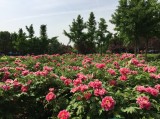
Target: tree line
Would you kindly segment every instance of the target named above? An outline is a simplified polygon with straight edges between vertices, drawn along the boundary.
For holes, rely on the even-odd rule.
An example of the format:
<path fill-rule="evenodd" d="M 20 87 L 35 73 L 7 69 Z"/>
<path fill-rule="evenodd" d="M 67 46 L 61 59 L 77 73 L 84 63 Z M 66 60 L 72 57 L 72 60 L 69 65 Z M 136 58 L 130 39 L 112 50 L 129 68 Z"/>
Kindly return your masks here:
<path fill-rule="evenodd" d="M 11 33 L 7 31 L 1 31 L 0 34 L 0 50 L 1 54 L 14 55 L 20 55 L 33 54 L 37 55 L 42 54 L 51 54 L 58 53 L 62 54 L 67 52 L 67 51 L 71 49 L 71 47 L 70 46 L 66 46 L 58 41 L 58 37 L 57 36 L 50 38 L 48 38 L 47 33 L 47 26 L 45 25 L 41 25 L 40 28 L 40 37 L 36 37 L 35 34 L 35 33 L 32 23 L 30 26 L 26 26 L 27 33 L 25 33 L 21 27 L 18 32 L 19 33 L 13 32 L 15 33 Z"/>
<path fill-rule="evenodd" d="M 56 53 L 64 53 L 68 52 L 73 51 L 84 54 L 97 53 L 105 53 L 108 49 L 116 52 L 118 48 L 120 51 L 124 51 L 128 50 L 129 51 L 134 49 L 134 53 L 137 54 L 141 50 L 145 50 L 147 56 L 148 49 L 151 47 L 149 42 L 154 41 L 155 47 L 160 47 L 160 41 L 154 39 L 159 39 L 160 35 L 160 2 L 157 0 L 119 0 L 119 4 L 117 8 L 112 16 L 111 23 L 115 25 L 115 29 L 116 33 L 114 34 L 108 31 L 108 26 L 104 18 L 100 18 L 98 22 L 95 20 L 95 16 L 93 12 L 91 12 L 87 21 L 84 21 L 82 16 L 78 15 L 76 19 L 74 19 L 69 27 L 69 31 L 64 30 L 63 32 L 65 36 L 69 38 L 69 42 L 67 46 L 64 45 L 58 42 L 58 37 L 53 37 L 49 39 L 47 36 L 47 25 L 40 25 L 40 37 L 35 37 L 34 32 L 33 25 L 26 26 L 27 34 L 20 28 L 18 33 L 0 32 L 0 51 L 6 52 L 11 51 L 18 52 L 22 54 L 32 54 L 30 53 L 38 54 L 51 53 L 49 54 Z M 72 49 L 69 45 L 72 42 L 74 45 Z"/>

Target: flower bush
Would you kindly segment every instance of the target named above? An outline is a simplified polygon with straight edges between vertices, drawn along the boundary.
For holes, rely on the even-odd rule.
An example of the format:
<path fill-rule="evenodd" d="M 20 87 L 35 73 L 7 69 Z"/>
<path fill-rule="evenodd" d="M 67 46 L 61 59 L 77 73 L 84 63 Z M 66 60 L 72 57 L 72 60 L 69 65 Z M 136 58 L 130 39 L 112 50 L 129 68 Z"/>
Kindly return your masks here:
<path fill-rule="evenodd" d="M 0 58 L 0 118 L 9 118 L 13 119 L 28 118 L 37 118 L 70 119 L 111 119 L 115 118 L 124 119 L 139 119 L 141 118 L 160 119 L 160 62 L 156 61 L 157 62 L 146 63 L 142 55 L 136 56 L 132 54 L 124 54 L 107 54 L 103 55 L 97 54 L 84 55 L 76 54 L 68 54 L 60 55 L 56 54 L 52 55 L 40 55 L 36 56 L 32 55 L 24 56 L 7 56 Z"/>

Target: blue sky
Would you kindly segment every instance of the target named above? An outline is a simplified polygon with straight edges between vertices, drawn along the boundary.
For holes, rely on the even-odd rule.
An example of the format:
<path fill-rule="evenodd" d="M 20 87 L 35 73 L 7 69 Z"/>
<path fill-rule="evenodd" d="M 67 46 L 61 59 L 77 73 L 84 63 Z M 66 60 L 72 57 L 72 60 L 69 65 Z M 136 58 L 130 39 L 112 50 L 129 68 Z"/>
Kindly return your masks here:
<path fill-rule="evenodd" d="M 105 18 L 109 27 L 107 28 L 111 31 L 113 31 L 113 25 L 108 22 L 111 18 L 111 14 L 113 14 L 118 4 L 118 0 L 0 0 L 0 9 L 1 7 L 0 14 L 0 31 L 4 31 L 17 32 L 21 27 L 26 32 L 25 28 L 26 24 L 28 26 L 31 24 L 33 24 L 35 31 L 35 35 L 39 37 L 39 28 L 41 24 L 45 24 L 47 25 L 47 29 L 48 37 L 59 36 L 59 41 L 65 44 L 69 43 L 68 42 L 68 38 L 67 37 L 63 35 L 63 30 L 69 30 L 69 26 L 72 22 L 74 18 L 75 18 L 80 14 L 84 19 L 84 21 L 87 21 L 89 16 L 90 12 L 94 12 L 97 21 L 101 18 Z"/>

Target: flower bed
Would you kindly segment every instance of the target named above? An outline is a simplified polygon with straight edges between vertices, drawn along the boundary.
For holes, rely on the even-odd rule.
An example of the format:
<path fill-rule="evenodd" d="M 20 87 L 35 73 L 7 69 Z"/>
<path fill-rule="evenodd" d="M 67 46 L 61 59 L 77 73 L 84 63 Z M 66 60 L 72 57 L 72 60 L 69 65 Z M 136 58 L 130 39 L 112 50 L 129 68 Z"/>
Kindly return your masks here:
<path fill-rule="evenodd" d="M 33 119 L 37 118 L 70 119 L 104 119 L 110 118 L 130 119 L 149 118 L 160 119 L 160 62 L 157 62 L 157 66 L 153 66 L 145 62 L 143 56 L 139 54 L 136 58 L 133 54 L 117 54 L 101 55 L 97 54 L 91 55 L 84 55 L 70 54 L 60 55 L 56 54 L 56 55 L 23 56 L 5 56 L 0 58 L 0 78 L 1 76 L 0 85 L 0 118 L 26 118 Z"/>

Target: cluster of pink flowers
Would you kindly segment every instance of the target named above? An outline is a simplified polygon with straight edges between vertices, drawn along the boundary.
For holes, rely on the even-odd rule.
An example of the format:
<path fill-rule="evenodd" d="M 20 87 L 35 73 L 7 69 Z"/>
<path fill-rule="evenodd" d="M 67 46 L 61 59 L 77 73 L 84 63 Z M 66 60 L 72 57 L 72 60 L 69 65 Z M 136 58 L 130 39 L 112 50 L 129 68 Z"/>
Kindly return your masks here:
<path fill-rule="evenodd" d="M 139 105 L 141 109 L 145 109 L 149 110 L 151 106 L 151 102 L 150 104 L 148 97 L 144 96 L 140 96 L 142 97 L 139 97 L 135 100 L 137 100 L 136 103 L 139 104 Z"/>
<path fill-rule="evenodd" d="M 95 66 L 99 69 L 103 69 L 106 65 L 105 63 L 97 63 Z"/>
<path fill-rule="evenodd" d="M 96 88 L 98 89 L 94 89 L 94 95 L 97 96 L 102 96 L 106 94 L 108 92 L 103 88 Z"/>
<path fill-rule="evenodd" d="M 97 79 L 94 81 L 89 82 L 88 86 L 89 84 L 89 87 L 95 88 L 94 89 L 98 88 L 102 88 L 102 82 Z"/>
<path fill-rule="evenodd" d="M 29 74 L 29 70 L 24 70 L 23 72 L 22 70 L 22 75 L 25 76 Z"/>
<path fill-rule="evenodd" d="M 97 96 L 102 96 L 106 94 L 108 92 L 103 88 L 102 87 L 102 82 L 97 79 L 94 81 L 89 82 L 88 86 L 94 89 L 94 95 Z"/>
<path fill-rule="evenodd" d="M 87 90 L 88 89 L 88 85 L 81 84 L 78 86 L 76 86 L 71 89 L 71 92 L 74 93 L 78 91 L 83 92 Z"/>
<path fill-rule="evenodd" d="M 44 66 L 43 69 L 43 71 L 46 71 L 50 72 L 54 69 L 52 67 Z"/>
<path fill-rule="evenodd" d="M 120 67 L 119 63 L 115 61 L 116 62 L 113 62 L 114 67 L 117 69 L 121 68 Z"/>
<path fill-rule="evenodd" d="M 160 91 L 160 84 L 158 84 L 154 86 L 155 88 L 156 89 Z"/>
<path fill-rule="evenodd" d="M 121 55 L 120 60 L 129 59 L 134 57 L 136 55 L 132 54 L 125 53 Z"/>
<path fill-rule="evenodd" d="M 49 93 L 45 96 L 47 97 L 45 97 L 48 102 L 49 102 L 56 98 L 56 95 L 54 93 L 54 88 L 50 88 L 49 91 Z"/>
<path fill-rule="evenodd" d="M 157 89 L 158 88 L 146 87 L 146 88 L 143 86 L 138 86 L 137 85 L 136 90 L 140 92 L 145 92 L 150 94 L 154 96 L 158 96 L 159 92 Z M 159 85 L 155 86 L 156 87 Z"/>
<path fill-rule="evenodd" d="M 39 62 L 37 62 L 34 67 L 36 69 L 38 69 L 39 68 L 41 63 Z"/>
<path fill-rule="evenodd" d="M 157 70 L 158 69 L 154 66 L 147 66 L 143 68 L 143 71 L 150 73 L 155 73 Z"/>
<path fill-rule="evenodd" d="M 121 75 L 126 75 L 130 73 L 130 69 L 128 68 L 120 68 L 119 72 L 120 72 Z"/>
<path fill-rule="evenodd" d="M 132 58 L 131 61 L 132 64 L 137 65 L 139 64 L 139 62 L 136 58 Z"/>
<path fill-rule="evenodd" d="M 5 82 L 5 84 L 1 86 L 2 89 L 6 91 L 11 89 L 12 88 L 18 89 L 19 87 L 21 90 L 21 92 L 27 92 L 29 87 L 27 86 L 30 85 L 32 81 L 30 80 L 28 80 L 28 81 L 25 85 L 20 83 L 17 79 L 13 80 L 11 79 L 7 79 Z"/>
<path fill-rule="evenodd" d="M 157 74 L 151 73 L 149 74 L 151 78 L 156 79 L 160 79 L 160 74 Z"/>
<path fill-rule="evenodd" d="M 132 73 L 130 72 L 134 73 L 128 68 L 120 68 L 119 71 L 121 75 L 119 78 L 119 79 L 123 81 L 127 80 L 127 75 L 130 74 Z"/>
<path fill-rule="evenodd" d="M 88 57 L 85 57 L 82 62 L 82 65 L 91 64 L 93 59 Z"/>
<path fill-rule="evenodd" d="M 72 80 L 66 77 L 62 76 L 60 78 L 64 83 L 66 86 L 67 86 L 71 84 L 72 84 Z"/>
<path fill-rule="evenodd" d="M 114 99 L 110 96 L 107 96 L 103 98 L 101 103 L 101 107 L 105 110 L 108 111 L 114 108 L 115 103 L 116 103 Z"/>

